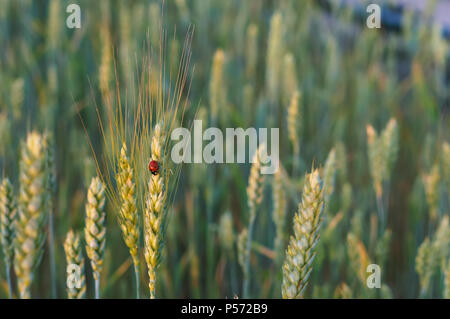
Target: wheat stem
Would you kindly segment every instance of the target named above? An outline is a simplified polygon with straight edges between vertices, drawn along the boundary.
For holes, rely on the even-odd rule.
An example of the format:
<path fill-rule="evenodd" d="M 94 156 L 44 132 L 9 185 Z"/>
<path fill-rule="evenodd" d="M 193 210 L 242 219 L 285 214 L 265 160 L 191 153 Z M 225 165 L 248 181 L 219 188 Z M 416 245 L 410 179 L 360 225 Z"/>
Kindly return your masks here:
<path fill-rule="evenodd" d="M 260 172 L 261 166 L 261 158 L 265 145 L 261 144 L 255 153 L 252 162 L 247 190 L 248 203 L 249 209 L 249 222 L 247 242 L 246 249 L 246 256 L 244 276 L 243 289 L 243 298 L 249 298 L 250 274 L 250 259 L 251 247 L 254 224 L 256 218 L 256 214 L 257 206 L 262 202 L 263 183 L 264 179 Z"/>

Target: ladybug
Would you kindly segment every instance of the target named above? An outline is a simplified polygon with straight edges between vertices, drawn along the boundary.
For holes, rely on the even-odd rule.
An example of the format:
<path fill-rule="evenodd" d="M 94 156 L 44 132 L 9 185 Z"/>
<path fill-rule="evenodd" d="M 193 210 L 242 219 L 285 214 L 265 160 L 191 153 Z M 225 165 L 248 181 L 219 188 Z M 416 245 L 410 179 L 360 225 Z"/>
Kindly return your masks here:
<path fill-rule="evenodd" d="M 159 170 L 159 165 L 157 161 L 153 160 L 151 160 L 149 164 L 149 168 L 150 172 L 154 175 L 157 175 Z"/>

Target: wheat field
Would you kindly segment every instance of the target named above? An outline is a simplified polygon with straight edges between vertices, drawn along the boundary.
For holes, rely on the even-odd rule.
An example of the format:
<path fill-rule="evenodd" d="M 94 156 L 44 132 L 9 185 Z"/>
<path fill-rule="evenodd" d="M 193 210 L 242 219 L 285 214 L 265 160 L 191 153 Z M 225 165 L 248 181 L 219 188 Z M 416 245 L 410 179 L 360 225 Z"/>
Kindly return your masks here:
<path fill-rule="evenodd" d="M 253 1 L 223 0 L 130 1 L 0 0 L 0 298 L 450 298 L 450 144 L 450 43 L 427 14 L 433 11 L 433 0 L 423 16 L 404 10 L 401 30 L 369 29 L 347 6 L 324 5 L 328 1 L 268 0 Z M 244 163 L 174 163 L 172 133 L 178 127 L 190 128 L 199 119 L 205 128 L 279 128 L 279 167 L 274 174 L 261 174 L 267 143 L 246 154 Z M 80 28 L 68 28 L 66 7 L 76 2 L 81 10 Z"/>

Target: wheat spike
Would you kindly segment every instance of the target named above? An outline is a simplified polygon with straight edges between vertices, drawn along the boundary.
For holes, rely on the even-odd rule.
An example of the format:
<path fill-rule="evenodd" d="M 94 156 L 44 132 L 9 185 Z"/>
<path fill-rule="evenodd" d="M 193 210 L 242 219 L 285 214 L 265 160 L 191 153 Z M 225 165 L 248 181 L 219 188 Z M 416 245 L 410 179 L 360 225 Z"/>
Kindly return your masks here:
<path fill-rule="evenodd" d="M 262 199 L 263 188 L 264 176 L 260 173 L 261 167 L 261 155 L 265 147 L 264 144 L 261 144 L 258 149 L 255 153 L 253 157 L 253 162 L 251 167 L 250 174 L 248 182 L 247 191 L 248 205 L 250 213 L 250 219 L 254 218 L 256 211 L 257 206 L 261 203 Z"/>
<path fill-rule="evenodd" d="M 434 221 L 438 218 L 439 198 L 439 185 L 441 177 L 440 172 L 439 166 L 436 162 L 431 169 L 430 173 L 422 175 L 422 180 L 424 185 L 427 203 L 429 207 L 430 213 L 429 213 L 432 220 Z"/>
<path fill-rule="evenodd" d="M 120 224 L 122 231 L 123 237 L 132 257 L 135 267 L 139 267 L 138 249 L 139 235 L 138 216 L 136 204 L 136 194 L 135 196 L 136 187 L 134 179 L 134 173 L 127 156 L 127 148 L 125 143 L 123 143 L 120 154 L 119 165 L 119 170 L 117 176 L 117 183 L 121 202 L 120 213 Z"/>
<path fill-rule="evenodd" d="M 365 284 L 366 278 L 366 272 L 367 266 L 371 263 L 366 249 L 363 243 L 354 233 L 349 233 L 347 236 L 347 250 L 351 266 L 352 266 L 353 270 L 358 276 L 362 284 Z"/>
<path fill-rule="evenodd" d="M 246 38 L 246 44 L 247 48 L 246 53 L 246 74 L 249 79 L 253 78 L 255 76 L 258 59 L 258 26 L 254 24 L 250 24 L 247 29 Z"/>
<path fill-rule="evenodd" d="M 211 109 L 212 117 L 213 121 L 216 121 L 218 116 L 221 117 L 224 112 L 222 112 L 226 106 L 226 93 L 224 79 L 224 73 L 225 55 L 223 50 L 219 49 L 215 52 L 213 59 L 209 92 L 209 101 Z"/>
<path fill-rule="evenodd" d="M 14 267 L 18 280 L 19 293 L 21 298 L 31 298 L 30 290 L 33 279 L 34 273 L 40 263 L 43 252 L 43 245 L 46 237 L 45 228 L 48 216 L 47 211 L 47 199 L 46 188 L 47 182 L 46 165 L 47 161 L 46 156 L 45 142 L 43 136 L 36 132 L 32 132 L 28 134 L 25 142 L 21 147 L 20 174 L 19 178 L 20 182 L 19 205 L 16 227 L 15 250 L 15 256 Z"/>
<path fill-rule="evenodd" d="M 283 46 L 283 33 L 282 18 L 281 13 L 277 12 L 273 14 L 270 23 L 270 29 L 268 37 L 267 51 L 266 70 L 266 85 L 270 101 L 274 103 L 278 101 L 280 92 L 281 74 L 282 70 Z"/>
<path fill-rule="evenodd" d="M 416 261 L 416 270 L 419 275 L 421 291 L 421 295 L 424 296 L 427 292 L 430 286 L 431 280 L 435 269 L 436 263 L 434 256 L 433 246 L 431 241 L 427 237 L 419 247 L 416 258 L 415 263 Z"/>
<path fill-rule="evenodd" d="M 301 96 L 299 91 L 295 90 L 292 95 L 290 103 L 287 114 L 287 123 L 288 133 L 289 139 L 293 146 L 295 161 L 299 155 L 300 149 L 300 144 L 299 146 L 300 140 L 299 136 L 300 124 L 300 114 L 299 105 Z"/>
<path fill-rule="evenodd" d="M 341 283 L 336 289 L 334 295 L 335 298 L 344 299 L 352 299 L 353 297 L 353 293 L 350 287 L 345 283 Z"/>
<path fill-rule="evenodd" d="M 264 149 L 265 149 L 265 144 L 260 144 L 253 157 L 248 184 L 247 191 L 247 196 L 249 211 L 249 223 L 247 241 L 247 248 L 246 257 L 247 257 L 244 274 L 245 275 L 243 285 L 243 294 L 244 298 L 248 298 L 249 287 L 250 283 L 250 257 L 252 238 L 254 222 L 255 222 L 257 206 L 262 202 L 263 189 L 264 181 L 264 176 L 260 173 L 261 167 L 261 161 Z"/>
<path fill-rule="evenodd" d="M 283 273 L 282 294 L 283 298 L 291 299 L 302 297 L 308 281 L 312 268 L 312 263 L 315 257 L 314 248 L 319 240 L 319 231 L 322 219 L 322 212 L 324 204 L 324 193 L 318 170 L 314 169 L 311 173 L 306 176 L 303 191 L 301 204 L 299 204 L 298 211 L 295 216 L 293 225 L 294 233 L 290 240 L 286 253 L 285 262 L 283 268 Z"/>
<path fill-rule="evenodd" d="M 233 221 L 231 213 L 228 211 L 221 216 L 219 223 L 219 239 L 222 246 L 225 251 L 226 252 L 230 254 L 232 252 L 233 248 L 234 240 L 233 225 Z"/>
<path fill-rule="evenodd" d="M 113 60 L 112 51 L 112 46 L 111 33 L 109 27 L 109 6 L 106 1 L 104 11 L 105 15 L 101 30 L 102 41 L 101 56 L 101 63 L 99 69 L 99 86 L 102 94 L 107 94 L 110 89 L 110 83 L 112 76 L 112 67 L 111 65 Z"/>
<path fill-rule="evenodd" d="M 449 261 L 446 271 L 445 269 L 445 273 L 444 294 L 444 298 L 446 299 L 450 299 L 450 263 Z"/>
<path fill-rule="evenodd" d="M 443 142 L 442 145 L 442 152 L 441 156 L 442 160 L 442 168 L 444 179 L 448 186 L 449 184 L 450 186 L 450 144 L 447 142 Z"/>
<path fill-rule="evenodd" d="M 85 226 L 84 233 L 85 231 L 86 249 L 87 255 L 90 260 L 96 287 L 95 291 L 97 300 L 100 297 L 99 288 L 100 280 L 100 276 L 103 266 L 105 247 L 105 237 L 106 233 L 104 208 L 105 204 L 105 189 L 102 183 L 98 177 L 93 177 L 88 190 L 86 208 Z"/>
<path fill-rule="evenodd" d="M 336 167 L 337 163 L 336 162 L 336 153 L 334 147 L 330 152 L 325 163 L 325 165 L 323 171 L 323 180 L 325 196 L 325 202 L 328 202 L 329 198 L 333 192 L 334 190 L 335 179 Z"/>
<path fill-rule="evenodd" d="M 3 253 L 5 265 L 7 281 L 8 283 L 9 297 L 12 298 L 12 287 L 10 273 L 10 268 L 13 262 L 14 246 L 15 231 L 16 209 L 17 209 L 13 193 L 12 186 L 8 178 L 4 178 L 0 186 L 0 234 L 1 244 L 3 248 Z"/>
<path fill-rule="evenodd" d="M 435 256 L 443 272 L 447 267 L 450 262 L 450 233 L 449 216 L 445 215 L 440 222 L 437 230 L 435 236 L 433 243 L 433 247 L 435 252 Z"/>
<path fill-rule="evenodd" d="M 375 190 L 378 197 L 382 196 L 383 190 L 383 182 L 390 180 L 390 173 L 396 160 L 398 151 L 398 129 L 396 120 L 391 118 L 379 137 L 374 129 L 369 123 L 366 127 L 368 149 L 368 153 L 370 168 Z"/>
<path fill-rule="evenodd" d="M 160 254 L 160 249 L 162 241 L 162 227 L 164 211 L 165 196 L 166 196 L 162 171 L 155 175 L 153 173 L 148 184 L 148 193 L 145 205 L 145 209 L 144 224 L 145 228 L 144 245 L 144 254 L 148 269 L 150 296 L 153 300 L 155 297 L 156 271 L 159 264 Z M 162 146 L 164 145 L 161 125 L 157 124 L 154 129 L 152 138 L 151 147 L 152 160 L 154 160 L 161 164 L 162 154 Z"/>
<path fill-rule="evenodd" d="M 67 283 L 68 285 L 67 289 L 68 299 L 85 299 L 86 289 L 84 263 L 81 240 L 79 234 L 74 232 L 73 230 L 70 230 L 67 235 L 64 244 L 64 250 L 66 255 L 67 271 L 67 275 L 70 276 L 75 274 L 80 276 L 73 282 L 69 286 L 69 277 Z M 76 268 L 74 271 L 74 266 Z"/>
<path fill-rule="evenodd" d="M 287 103 L 291 97 L 293 92 L 295 92 L 298 88 L 298 83 L 296 69 L 295 59 L 293 54 L 289 52 L 289 53 L 285 54 L 283 60 L 283 77 L 282 75 L 283 85 L 282 89 L 283 91 L 283 103 Z"/>

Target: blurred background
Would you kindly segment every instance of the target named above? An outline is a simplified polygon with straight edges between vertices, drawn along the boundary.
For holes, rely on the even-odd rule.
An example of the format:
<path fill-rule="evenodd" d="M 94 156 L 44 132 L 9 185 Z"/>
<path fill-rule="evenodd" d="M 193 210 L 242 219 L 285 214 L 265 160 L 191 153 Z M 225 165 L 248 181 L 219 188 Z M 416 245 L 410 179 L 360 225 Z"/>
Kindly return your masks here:
<path fill-rule="evenodd" d="M 63 242 L 69 228 L 82 229 L 84 225 L 84 207 L 88 182 L 96 174 L 94 161 L 80 116 L 98 154 L 103 150 L 96 109 L 103 110 L 102 93 L 115 90 L 115 80 L 120 80 L 120 97 L 133 104 L 132 92 L 136 91 L 139 61 L 148 53 L 146 42 L 158 54 L 162 24 L 166 33 L 165 48 L 166 72 L 177 73 L 187 31 L 193 27 L 189 79 L 192 88 L 181 98 L 190 102 L 185 119 L 202 119 L 205 127 L 280 127 L 281 183 L 270 176 L 266 177 L 263 200 L 257 214 L 251 263 L 252 276 L 250 296 L 260 298 L 279 298 L 281 294 L 281 259 L 292 229 L 292 219 L 300 200 L 304 174 L 314 167 L 324 167 L 331 150 L 336 153 L 333 167 L 334 191 L 330 194 L 306 298 L 441 298 L 445 296 L 445 280 L 449 278 L 450 233 L 448 226 L 449 204 L 449 133 L 450 72 L 449 59 L 450 1 L 370 1 L 382 7 L 382 28 L 367 29 L 365 1 L 260 0 L 256 1 L 224 0 L 122 1 L 0 0 L 0 164 L 2 175 L 10 178 L 17 191 L 20 142 L 31 129 L 51 131 L 55 137 L 57 177 L 55 205 L 55 230 L 58 298 L 65 298 L 66 271 Z M 175 199 L 169 208 L 171 214 L 157 284 L 158 297 L 229 298 L 242 295 L 242 278 L 237 241 L 239 232 L 248 225 L 247 188 L 250 164 L 191 164 L 183 166 Z M 102 277 L 102 296 L 109 298 L 134 298 L 132 262 L 117 223 L 117 213 L 108 206 L 105 266 Z M 397 154 L 384 185 L 385 225 L 380 225 L 365 126 L 369 124 L 381 133 L 391 118 L 396 120 L 398 131 Z M 33 288 L 33 297 L 50 298 L 49 263 L 46 249 Z M 365 265 L 374 262 L 382 268 L 382 289 L 367 289 L 364 277 Z M 80 4 L 81 29 L 66 28 L 66 7 L 72 3 Z M 274 245 L 280 230 L 273 221 L 281 195 L 284 202 L 281 246 Z M 437 250 L 416 262 L 418 249 L 427 237 Z M 4 264 L 0 262 L 0 297 L 7 297 Z M 141 276 L 141 295 L 148 296 L 147 276 Z M 88 298 L 93 286 L 90 268 L 87 264 Z M 298 92 L 298 105 L 292 107 L 294 92 Z"/>

